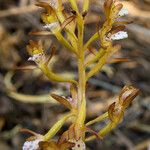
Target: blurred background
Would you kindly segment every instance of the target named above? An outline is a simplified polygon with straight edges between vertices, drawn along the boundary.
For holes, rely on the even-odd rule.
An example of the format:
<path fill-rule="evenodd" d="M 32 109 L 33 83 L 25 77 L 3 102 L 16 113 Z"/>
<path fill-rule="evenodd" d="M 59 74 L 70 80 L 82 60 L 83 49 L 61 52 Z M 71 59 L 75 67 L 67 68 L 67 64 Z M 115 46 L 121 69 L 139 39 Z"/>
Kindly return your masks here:
<path fill-rule="evenodd" d="M 52 45 L 56 45 L 57 50 L 56 54 L 51 63 L 53 66 L 55 71 L 59 73 L 64 73 L 68 76 L 76 76 L 77 67 L 74 57 L 67 53 L 64 48 L 59 45 L 54 37 L 50 36 L 35 37 L 27 35 L 31 31 L 36 31 L 42 29 L 42 23 L 40 20 L 40 13 L 42 10 L 33 5 L 38 1 L 34 0 L 0 0 L 0 150 L 20 150 L 25 139 L 31 135 L 18 132 L 22 128 L 27 128 L 43 135 L 61 116 L 67 112 L 66 109 L 58 104 L 49 96 L 50 92 L 54 92 L 65 96 L 69 96 L 68 85 L 49 82 L 38 69 L 34 70 L 15 70 L 16 66 L 35 64 L 31 62 L 27 62 L 28 57 L 29 57 L 26 51 L 26 46 L 30 39 L 42 39 L 47 53 L 49 53 Z M 87 100 L 88 114 L 87 120 L 93 119 L 106 111 L 110 103 L 112 103 L 120 90 L 125 85 L 132 85 L 140 89 L 140 96 L 135 100 L 126 113 L 123 122 L 113 131 L 104 138 L 104 140 L 96 140 L 87 144 L 87 150 L 150 150 L 150 0 L 134 0 L 126 1 L 122 1 L 124 5 L 129 11 L 129 15 L 124 18 L 134 22 L 127 27 L 129 38 L 122 41 L 116 41 L 122 45 L 122 49 L 117 55 L 124 58 L 129 58 L 130 62 L 116 64 L 106 65 L 100 73 L 95 76 L 88 82 L 87 95 Z M 104 0 L 91 0 L 90 10 L 86 18 L 85 39 L 86 40 L 94 33 L 97 31 L 96 24 L 100 19 L 100 26 L 104 19 L 102 7 Z M 104 121 L 100 124 L 96 124 L 91 127 L 95 130 L 100 129 L 105 123 Z M 66 130 L 68 125 L 65 125 L 57 135 L 61 134 Z M 98 41 L 92 44 L 93 47 L 99 47 Z M 83 2 L 79 0 L 79 6 Z"/>

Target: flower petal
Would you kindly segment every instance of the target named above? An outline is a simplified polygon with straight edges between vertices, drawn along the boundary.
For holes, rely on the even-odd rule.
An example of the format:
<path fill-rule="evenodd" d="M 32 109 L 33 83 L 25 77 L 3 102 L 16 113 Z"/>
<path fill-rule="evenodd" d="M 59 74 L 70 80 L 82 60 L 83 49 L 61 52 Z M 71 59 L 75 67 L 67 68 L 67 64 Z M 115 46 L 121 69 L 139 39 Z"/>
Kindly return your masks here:
<path fill-rule="evenodd" d="M 128 9 L 124 8 L 123 8 L 119 11 L 118 16 L 120 16 L 121 17 L 127 15 L 128 13 Z"/>
<path fill-rule="evenodd" d="M 30 141 L 26 141 L 23 145 L 22 150 L 38 150 L 39 148 L 39 142 L 43 141 L 41 140 L 43 139 L 35 139 L 37 140 Z"/>
<path fill-rule="evenodd" d="M 116 33 L 112 35 L 111 35 L 110 39 L 113 40 L 119 40 L 123 39 L 128 38 L 128 36 L 127 32 L 123 31 L 120 31 Z"/>
<path fill-rule="evenodd" d="M 60 27 L 60 26 L 59 22 L 52 22 L 54 23 L 47 24 L 42 27 L 45 29 L 50 30 L 50 31 L 55 29 L 59 27 Z"/>

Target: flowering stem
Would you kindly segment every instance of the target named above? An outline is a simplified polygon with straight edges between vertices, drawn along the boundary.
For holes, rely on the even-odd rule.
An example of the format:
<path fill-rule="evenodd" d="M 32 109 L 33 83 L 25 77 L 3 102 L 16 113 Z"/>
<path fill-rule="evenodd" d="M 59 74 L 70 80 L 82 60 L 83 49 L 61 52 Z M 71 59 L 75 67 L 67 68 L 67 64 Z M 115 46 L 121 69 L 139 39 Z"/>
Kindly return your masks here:
<path fill-rule="evenodd" d="M 85 119 L 86 107 L 85 109 L 86 105 L 85 90 L 86 82 L 85 73 L 84 62 L 83 64 L 84 59 L 82 58 L 83 59 L 79 59 L 78 63 L 79 75 L 79 80 L 78 95 L 78 112 L 77 123 L 81 124 L 82 126 L 84 123 Z"/>
<path fill-rule="evenodd" d="M 86 77 L 84 64 L 85 60 L 85 54 L 83 48 L 83 39 L 84 25 L 84 21 L 82 17 L 83 16 L 78 16 L 78 74 L 79 78 L 78 89 L 78 112 L 77 117 L 76 124 L 80 126 L 79 127 L 83 128 L 85 120 L 86 114 L 86 99 L 85 95 L 86 87 Z"/>

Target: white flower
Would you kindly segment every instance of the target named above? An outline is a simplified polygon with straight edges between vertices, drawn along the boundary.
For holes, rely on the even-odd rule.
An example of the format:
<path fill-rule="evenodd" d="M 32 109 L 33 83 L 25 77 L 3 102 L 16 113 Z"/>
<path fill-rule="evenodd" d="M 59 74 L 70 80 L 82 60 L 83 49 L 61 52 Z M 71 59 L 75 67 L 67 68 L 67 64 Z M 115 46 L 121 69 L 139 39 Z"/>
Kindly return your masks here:
<path fill-rule="evenodd" d="M 42 139 L 35 139 L 37 140 L 30 141 L 26 141 L 23 145 L 22 150 L 38 150 L 39 149 L 39 145 L 38 145 L 41 140 L 42 142 Z"/>
<path fill-rule="evenodd" d="M 37 63 L 41 61 L 43 58 L 43 53 L 39 53 L 41 54 L 36 54 L 31 57 L 28 58 L 28 61 L 33 61 Z"/>
<path fill-rule="evenodd" d="M 120 31 L 116 33 L 111 35 L 109 39 L 112 40 L 119 40 L 127 38 L 128 36 L 127 32 L 123 31 Z"/>
<path fill-rule="evenodd" d="M 57 27 L 61 27 L 60 26 L 59 22 L 52 22 L 54 23 L 47 24 L 43 26 L 44 29 L 53 30 L 57 28 Z"/>
<path fill-rule="evenodd" d="M 124 16 L 128 14 L 128 9 L 124 8 L 122 8 L 118 14 L 118 16 L 121 16 L 119 17 Z"/>

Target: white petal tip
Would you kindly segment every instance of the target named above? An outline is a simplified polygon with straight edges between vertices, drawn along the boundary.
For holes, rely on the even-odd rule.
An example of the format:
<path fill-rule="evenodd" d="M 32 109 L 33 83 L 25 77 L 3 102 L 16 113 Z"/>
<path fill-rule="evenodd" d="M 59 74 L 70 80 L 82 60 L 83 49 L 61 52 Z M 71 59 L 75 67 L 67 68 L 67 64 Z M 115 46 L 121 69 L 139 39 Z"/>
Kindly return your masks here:
<path fill-rule="evenodd" d="M 38 145 L 40 141 L 43 141 L 40 139 L 36 139 L 38 140 L 30 141 L 26 141 L 23 145 L 22 150 L 38 150 L 39 149 L 39 145 Z"/>
<path fill-rule="evenodd" d="M 118 14 L 118 16 L 122 17 L 123 16 L 128 15 L 128 9 L 124 8 L 122 8 Z"/>
<path fill-rule="evenodd" d="M 60 22 L 52 22 L 54 23 L 47 24 L 43 26 L 43 28 L 49 30 L 53 30 L 60 26 L 59 23 Z"/>
<path fill-rule="evenodd" d="M 31 57 L 28 58 L 28 61 L 40 62 L 38 61 L 42 60 L 43 56 L 43 55 L 41 52 L 40 54 L 36 54 Z"/>
<path fill-rule="evenodd" d="M 113 40 L 119 40 L 123 39 L 128 38 L 128 33 L 124 31 L 120 31 L 116 33 L 112 35 L 111 35 L 110 39 Z"/>
<path fill-rule="evenodd" d="M 30 57 L 29 56 L 28 61 L 33 61 L 33 59 L 34 58 Z"/>

